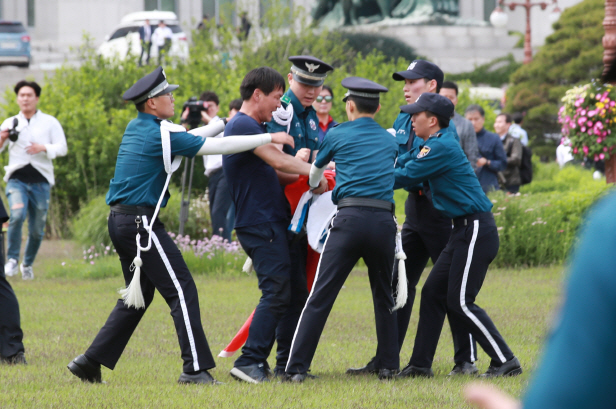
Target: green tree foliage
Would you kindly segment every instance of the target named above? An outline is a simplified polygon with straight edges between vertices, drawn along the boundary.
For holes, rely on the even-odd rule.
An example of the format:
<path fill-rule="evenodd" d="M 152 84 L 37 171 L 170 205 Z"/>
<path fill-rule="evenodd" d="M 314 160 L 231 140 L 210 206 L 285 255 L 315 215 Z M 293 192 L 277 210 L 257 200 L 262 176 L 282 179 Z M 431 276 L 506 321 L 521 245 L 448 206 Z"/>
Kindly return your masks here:
<path fill-rule="evenodd" d="M 558 132 L 560 128 L 557 122 L 558 108 L 566 90 L 576 84 L 589 82 L 591 78 L 598 78 L 603 70 L 602 57 L 603 53 L 602 40 L 604 33 L 602 22 L 604 15 L 604 0 L 585 0 L 584 1 L 564 11 L 559 21 L 554 24 L 554 33 L 547 38 L 545 44 L 534 57 L 532 62 L 521 66 L 511 77 L 512 86 L 508 90 L 505 110 L 509 112 L 526 111 L 524 126 L 529 133 L 529 137 L 534 140 L 540 139 L 544 133 Z"/>

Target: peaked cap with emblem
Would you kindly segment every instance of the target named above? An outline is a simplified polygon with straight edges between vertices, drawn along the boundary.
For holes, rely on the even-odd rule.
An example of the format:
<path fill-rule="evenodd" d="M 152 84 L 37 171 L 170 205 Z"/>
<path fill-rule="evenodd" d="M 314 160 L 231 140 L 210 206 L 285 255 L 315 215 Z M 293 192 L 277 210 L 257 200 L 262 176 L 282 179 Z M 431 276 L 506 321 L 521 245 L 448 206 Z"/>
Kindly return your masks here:
<path fill-rule="evenodd" d="M 137 105 L 144 102 L 148 99 L 167 94 L 173 91 L 179 87 L 179 85 L 169 84 L 167 81 L 165 73 L 162 67 L 159 66 L 153 71 L 140 79 L 128 90 L 123 95 L 123 99 L 126 101 L 132 101 Z"/>
<path fill-rule="evenodd" d="M 294 80 L 306 85 L 318 87 L 322 85 L 329 72 L 333 71 L 334 68 L 330 65 L 312 56 L 301 55 L 299 56 L 292 56 L 287 59 L 293 63 L 291 70 Z"/>
<path fill-rule="evenodd" d="M 395 72 L 392 76 L 395 81 L 403 81 L 406 79 L 419 79 L 424 78 L 429 80 L 433 79 L 437 81 L 438 87 L 442 86 L 444 78 L 443 72 L 436 64 L 423 60 L 414 60 L 405 71 Z"/>
<path fill-rule="evenodd" d="M 388 92 L 389 89 L 377 83 L 367 79 L 359 77 L 348 77 L 343 79 L 341 83 L 343 87 L 347 88 L 348 90 L 343 99 L 344 103 L 349 96 L 354 96 L 371 99 L 379 99 L 381 93 Z"/>
<path fill-rule="evenodd" d="M 432 93 L 422 93 L 415 103 L 402 106 L 400 108 L 404 113 L 415 114 L 421 112 L 428 111 L 445 118 L 450 119 L 454 114 L 454 104 L 447 98 L 438 94 Z"/>

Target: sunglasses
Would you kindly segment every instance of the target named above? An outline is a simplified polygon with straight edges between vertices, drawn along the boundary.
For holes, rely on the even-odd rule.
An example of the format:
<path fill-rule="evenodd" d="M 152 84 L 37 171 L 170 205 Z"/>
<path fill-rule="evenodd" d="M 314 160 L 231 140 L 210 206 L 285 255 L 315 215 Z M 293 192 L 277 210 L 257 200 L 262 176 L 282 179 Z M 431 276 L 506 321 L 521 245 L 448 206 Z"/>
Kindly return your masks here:
<path fill-rule="evenodd" d="M 332 96 L 317 96 L 316 99 L 317 102 L 323 102 L 324 99 L 325 101 L 326 102 L 331 102 L 333 98 Z"/>

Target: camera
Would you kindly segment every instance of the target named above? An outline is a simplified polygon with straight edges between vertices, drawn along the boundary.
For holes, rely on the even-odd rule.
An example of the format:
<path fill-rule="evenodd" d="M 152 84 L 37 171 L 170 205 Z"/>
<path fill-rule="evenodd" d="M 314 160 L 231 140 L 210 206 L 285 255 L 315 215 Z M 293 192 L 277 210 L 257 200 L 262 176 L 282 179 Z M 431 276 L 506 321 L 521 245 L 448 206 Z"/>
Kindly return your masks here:
<path fill-rule="evenodd" d="M 185 122 L 188 123 L 191 129 L 198 127 L 202 120 L 201 115 L 201 111 L 206 111 L 209 107 L 208 103 L 204 101 L 199 100 L 195 97 L 191 97 L 188 101 L 184 103 L 182 110 L 183 113 L 186 108 L 188 108 L 189 112 Z"/>
<path fill-rule="evenodd" d="M 8 130 L 9 131 L 9 135 L 8 137 L 11 142 L 15 142 L 18 138 L 19 134 L 19 131 L 17 131 L 17 127 L 19 122 L 17 118 L 14 118 L 13 123 L 13 128 Z"/>

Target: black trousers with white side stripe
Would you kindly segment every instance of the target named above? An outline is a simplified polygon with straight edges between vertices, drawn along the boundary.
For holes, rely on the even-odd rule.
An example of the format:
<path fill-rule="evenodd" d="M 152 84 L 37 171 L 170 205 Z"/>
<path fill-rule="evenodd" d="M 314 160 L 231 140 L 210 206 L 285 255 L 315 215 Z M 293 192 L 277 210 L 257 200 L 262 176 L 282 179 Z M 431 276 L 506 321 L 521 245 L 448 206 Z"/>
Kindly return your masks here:
<path fill-rule="evenodd" d="M 152 245 L 150 250 L 140 254 L 143 264 L 141 271 L 141 286 L 146 305 L 145 309 L 128 308 L 120 298 L 106 322 L 84 355 L 110 369 L 114 368 L 139 322 L 153 299 L 157 289 L 170 307 L 182 354 L 184 373 L 210 369 L 216 366 L 209 348 L 201 322 L 198 296 L 196 286 L 181 253 L 166 231 L 162 223 L 156 219 L 152 232 Z M 109 233 L 120 259 L 126 285 L 132 280 L 133 274 L 130 267 L 137 253 L 136 242 L 137 225 L 135 215 L 128 215 L 111 211 L 108 223 Z M 143 220 L 139 226 L 142 247 L 147 245 L 147 234 L 145 230 Z"/>
<path fill-rule="evenodd" d="M 312 290 L 300 317 L 293 340 L 286 372 L 291 374 L 307 372 L 311 365 L 320 337 L 337 296 L 349 274 L 359 259 L 363 258 L 367 266 L 372 295 L 379 349 L 376 361 L 377 368 L 394 369 L 399 368 L 399 356 L 395 317 L 391 311 L 394 305 L 391 283 L 395 253 L 395 243 L 396 225 L 390 211 L 366 207 L 346 207 L 339 210 L 333 220 L 319 263 Z"/>
<path fill-rule="evenodd" d="M 433 268 L 422 289 L 418 328 L 410 364 L 414 366 L 427 368 L 431 367 L 446 314 L 462 323 L 491 358 L 491 365 L 499 366 L 514 356 L 501 335 L 486 312 L 475 303 L 475 299 L 481 288 L 490 264 L 497 254 L 499 246 L 498 232 L 491 212 L 486 212 L 455 219 L 451 238 Z"/>

